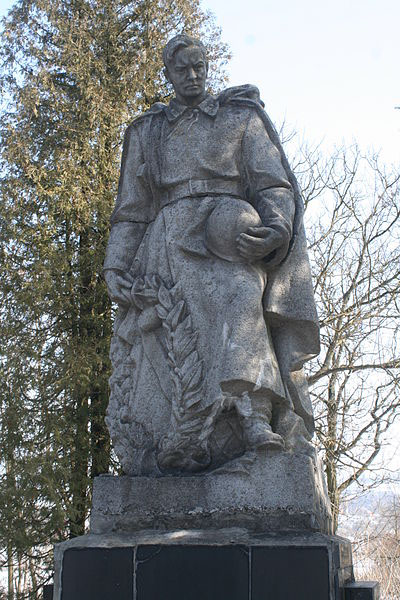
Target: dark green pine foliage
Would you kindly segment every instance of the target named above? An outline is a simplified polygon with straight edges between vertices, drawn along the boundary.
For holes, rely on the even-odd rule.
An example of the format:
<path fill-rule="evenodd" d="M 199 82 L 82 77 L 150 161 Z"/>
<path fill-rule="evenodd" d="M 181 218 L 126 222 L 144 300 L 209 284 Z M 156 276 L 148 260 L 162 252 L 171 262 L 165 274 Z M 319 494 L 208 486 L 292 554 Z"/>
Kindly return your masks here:
<path fill-rule="evenodd" d="M 168 38 L 181 31 L 200 35 L 209 45 L 214 68 L 213 86 L 222 81 L 221 67 L 229 56 L 211 17 L 202 11 L 198 0 L 19 0 L 4 21 L 0 51 L 0 81 L 3 92 L 1 108 L 0 201 L 0 332 L 2 343 L 0 353 L 0 545 L 3 564 L 8 566 L 9 584 L 8 598 L 38 597 L 36 590 L 43 582 L 50 555 L 50 542 L 84 533 L 90 505 L 90 478 L 108 471 L 110 464 L 110 440 L 103 420 L 108 400 L 109 347 L 112 324 L 112 309 L 101 274 L 109 227 L 108 222 L 114 201 L 118 177 L 122 134 L 129 121 L 156 101 L 165 100 L 170 92 L 162 77 L 161 50 Z"/>

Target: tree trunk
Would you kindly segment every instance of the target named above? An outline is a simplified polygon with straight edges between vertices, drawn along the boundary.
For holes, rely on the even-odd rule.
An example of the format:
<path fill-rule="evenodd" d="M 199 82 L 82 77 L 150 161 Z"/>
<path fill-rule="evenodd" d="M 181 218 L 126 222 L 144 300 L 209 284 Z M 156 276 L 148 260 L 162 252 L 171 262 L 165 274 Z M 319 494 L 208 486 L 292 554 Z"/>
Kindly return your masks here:
<path fill-rule="evenodd" d="M 336 454 L 337 432 L 337 412 L 335 386 L 335 376 L 330 378 L 328 390 L 327 430 L 326 457 L 325 465 L 327 480 L 328 491 L 331 504 L 333 523 L 333 532 L 335 533 L 338 527 L 339 505 L 340 498 L 338 492 Z"/>
<path fill-rule="evenodd" d="M 84 535 L 87 512 L 88 463 L 88 398 L 84 391 L 78 393 L 75 400 L 76 406 L 76 424 L 72 478 L 71 486 L 72 496 L 72 502 L 70 524 L 70 538 L 74 537 Z"/>
<path fill-rule="evenodd" d="M 11 544 L 7 544 L 7 565 L 8 583 L 8 587 L 7 600 L 14 600 L 14 579 L 13 558 L 12 549 L 10 545 Z"/>

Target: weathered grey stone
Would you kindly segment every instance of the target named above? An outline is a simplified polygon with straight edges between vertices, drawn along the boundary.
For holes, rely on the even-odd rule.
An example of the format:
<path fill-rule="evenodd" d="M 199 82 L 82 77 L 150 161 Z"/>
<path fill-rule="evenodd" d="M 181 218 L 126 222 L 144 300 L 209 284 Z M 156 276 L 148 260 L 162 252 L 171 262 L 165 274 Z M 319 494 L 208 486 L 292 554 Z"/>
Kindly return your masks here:
<path fill-rule="evenodd" d="M 164 54 L 167 74 L 177 95 L 168 106 L 158 103 L 132 123 L 126 132 L 117 202 L 111 218 L 112 227 L 104 267 L 110 295 L 119 305 L 111 351 L 113 367 L 107 422 L 116 452 L 127 475 L 158 475 L 167 474 L 208 473 L 258 448 L 309 452 L 307 445 L 313 431 L 312 409 L 301 366 L 319 351 L 318 327 L 302 219 L 303 206 L 300 192 L 273 125 L 263 110 L 257 88 L 249 85 L 231 88 L 214 97 L 206 92 L 207 63 L 205 47 L 197 41 L 180 35 L 168 44 Z"/>
<path fill-rule="evenodd" d="M 330 510 L 320 464 L 315 457 L 278 452 L 250 464 L 235 463 L 236 469 L 218 471 L 207 477 L 198 476 L 176 477 L 129 477 L 101 476 L 94 479 L 93 502 L 90 525 L 91 532 L 96 534 L 130 532 L 146 529 L 214 529 L 230 527 L 242 527 L 252 531 L 276 531 L 295 530 L 331 532 Z"/>

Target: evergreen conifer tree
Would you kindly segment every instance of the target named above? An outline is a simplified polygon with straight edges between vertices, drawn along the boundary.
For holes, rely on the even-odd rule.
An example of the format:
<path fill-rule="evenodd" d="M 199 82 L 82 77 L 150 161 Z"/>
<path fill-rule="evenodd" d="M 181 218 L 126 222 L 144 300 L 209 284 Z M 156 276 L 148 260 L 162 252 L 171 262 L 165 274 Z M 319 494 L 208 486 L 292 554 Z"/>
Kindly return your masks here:
<path fill-rule="evenodd" d="M 90 478 L 108 471 L 110 460 L 110 440 L 103 420 L 108 400 L 109 347 L 112 324 L 112 309 L 101 273 L 108 232 L 108 220 L 114 201 L 119 169 L 121 140 L 126 124 L 156 101 L 166 100 L 170 93 L 162 74 L 161 51 L 168 38 L 181 31 L 199 35 L 209 44 L 212 63 L 219 66 L 213 85 L 222 80 L 221 67 L 229 56 L 211 16 L 203 12 L 197 0 L 19 0 L 4 21 L 0 51 L 0 82 L 3 92 L 0 126 L 0 254 L 0 331 L 3 344 L 0 353 L 0 439 L 1 483 L 0 544 L 9 568 L 9 598 L 27 588 L 33 598 L 43 580 L 41 570 L 51 541 L 84 533 L 90 502 Z"/>

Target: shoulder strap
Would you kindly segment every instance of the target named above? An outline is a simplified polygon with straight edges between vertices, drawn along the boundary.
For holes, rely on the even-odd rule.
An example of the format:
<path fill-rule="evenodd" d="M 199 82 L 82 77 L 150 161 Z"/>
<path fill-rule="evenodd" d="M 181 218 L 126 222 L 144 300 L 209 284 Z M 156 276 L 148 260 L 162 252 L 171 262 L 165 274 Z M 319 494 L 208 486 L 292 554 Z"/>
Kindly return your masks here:
<path fill-rule="evenodd" d="M 158 102 L 154 104 L 153 104 L 149 109 L 142 114 L 135 117 L 131 124 L 134 125 L 146 119 L 162 112 L 163 112 L 167 105 L 163 103 L 159 102 Z"/>

